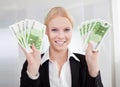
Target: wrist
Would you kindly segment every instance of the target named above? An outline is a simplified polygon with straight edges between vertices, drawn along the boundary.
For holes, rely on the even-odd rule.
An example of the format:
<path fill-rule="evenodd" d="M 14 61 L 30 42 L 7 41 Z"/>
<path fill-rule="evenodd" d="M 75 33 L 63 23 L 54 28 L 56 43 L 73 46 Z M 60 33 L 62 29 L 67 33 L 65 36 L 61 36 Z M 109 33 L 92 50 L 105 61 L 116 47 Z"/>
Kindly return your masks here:
<path fill-rule="evenodd" d="M 27 70 L 28 71 L 30 75 L 35 76 L 37 76 L 39 72 L 39 67 L 28 65 Z"/>
<path fill-rule="evenodd" d="M 99 68 L 95 69 L 88 69 L 90 77 L 91 76 L 92 77 L 96 77 L 98 74 L 100 70 Z"/>
<path fill-rule="evenodd" d="M 34 75 L 30 74 L 28 70 L 26 71 L 29 78 L 34 80 L 38 78 L 39 77 L 39 73 L 37 73 L 37 74 L 33 76 Z"/>

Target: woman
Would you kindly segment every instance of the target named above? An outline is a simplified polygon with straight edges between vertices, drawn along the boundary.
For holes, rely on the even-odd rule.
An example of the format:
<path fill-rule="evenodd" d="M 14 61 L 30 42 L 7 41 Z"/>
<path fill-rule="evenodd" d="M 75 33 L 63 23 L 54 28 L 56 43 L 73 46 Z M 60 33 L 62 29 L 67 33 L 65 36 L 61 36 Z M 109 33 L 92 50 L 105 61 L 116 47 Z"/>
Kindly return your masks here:
<path fill-rule="evenodd" d="M 97 51 L 93 51 L 93 48 L 91 43 L 89 43 L 86 51 L 86 55 L 85 56 L 77 53 L 72 53 L 68 48 L 68 44 L 70 43 L 72 35 L 73 27 L 73 20 L 69 13 L 62 7 L 55 7 L 51 9 L 47 16 L 45 20 L 45 25 L 47 26 L 46 33 L 46 34 L 48 37 L 50 44 L 49 49 L 43 54 L 41 56 L 39 52 L 35 47 L 33 43 L 32 48 L 33 52 L 31 53 L 27 53 L 27 52 L 23 50 L 26 56 L 26 60 L 27 60 L 24 64 L 21 75 L 21 80 L 20 87 L 103 87 L 101 80 L 99 68 L 99 57 L 98 59 L 99 52 Z"/>

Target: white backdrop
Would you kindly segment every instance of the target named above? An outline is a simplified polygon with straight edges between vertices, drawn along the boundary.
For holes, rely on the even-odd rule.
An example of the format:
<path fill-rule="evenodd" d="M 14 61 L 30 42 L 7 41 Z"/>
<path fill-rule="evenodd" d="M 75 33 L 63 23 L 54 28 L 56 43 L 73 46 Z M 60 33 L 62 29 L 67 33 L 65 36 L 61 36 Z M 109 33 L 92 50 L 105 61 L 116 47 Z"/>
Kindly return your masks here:
<path fill-rule="evenodd" d="M 118 0 L 114 0 L 116 1 L 112 0 L 112 13 L 113 17 L 112 15 L 113 19 L 113 27 L 114 41 L 114 61 L 115 59 L 114 64 L 114 68 L 115 74 L 114 72 L 115 76 L 114 74 L 115 78 L 115 83 L 116 87 L 119 87 L 120 85 L 120 45 L 119 47 L 120 43 L 120 1 Z"/>

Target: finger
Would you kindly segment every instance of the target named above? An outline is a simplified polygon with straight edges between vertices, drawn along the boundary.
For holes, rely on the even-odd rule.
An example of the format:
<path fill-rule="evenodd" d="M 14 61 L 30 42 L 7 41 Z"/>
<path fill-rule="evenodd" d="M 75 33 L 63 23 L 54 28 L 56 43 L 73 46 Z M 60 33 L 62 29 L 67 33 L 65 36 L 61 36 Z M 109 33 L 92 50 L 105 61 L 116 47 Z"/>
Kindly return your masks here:
<path fill-rule="evenodd" d="M 35 56 L 41 53 L 40 52 L 37 48 L 36 48 L 34 44 L 32 46 L 33 53 Z"/>
<path fill-rule="evenodd" d="M 92 51 L 93 49 L 92 43 L 90 41 L 88 44 L 87 50 Z"/>
<path fill-rule="evenodd" d="M 20 48 L 21 48 L 25 55 L 27 60 L 28 60 L 31 55 L 31 53 L 27 53 L 25 49 L 19 44 Z"/>
<path fill-rule="evenodd" d="M 25 54 L 27 53 L 25 49 L 18 43 L 20 47 Z"/>
<path fill-rule="evenodd" d="M 32 44 L 32 48 L 33 52 L 37 51 L 37 50 L 34 44 Z"/>
<path fill-rule="evenodd" d="M 97 49 L 93 49 L 93 53 L 98 53 L 100 51 Z"/>

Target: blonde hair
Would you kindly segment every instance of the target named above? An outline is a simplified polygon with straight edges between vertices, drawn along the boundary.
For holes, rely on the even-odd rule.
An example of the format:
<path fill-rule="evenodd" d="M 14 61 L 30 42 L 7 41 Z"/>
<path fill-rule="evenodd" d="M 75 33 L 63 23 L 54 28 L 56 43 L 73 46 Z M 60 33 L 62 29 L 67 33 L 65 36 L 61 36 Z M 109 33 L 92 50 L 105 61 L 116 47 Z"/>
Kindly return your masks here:
<path fill-rule="evenodd" d="M 65 17 L 69 20 L 73 28 L 73 18 L 72 17 L 65 8 L 61 7 L 55 7 L 51 9 L 48 13 L 45 19 L 44 23 L 47 27 L 49 23 L 53 18 L 54 18 L 58 16 Z"/>

